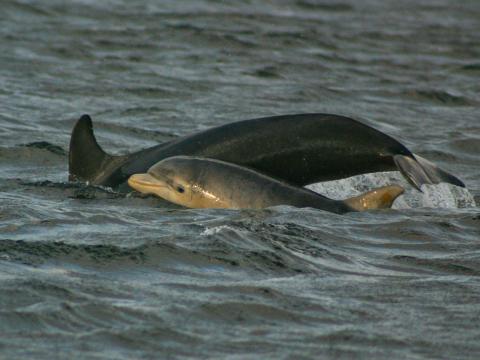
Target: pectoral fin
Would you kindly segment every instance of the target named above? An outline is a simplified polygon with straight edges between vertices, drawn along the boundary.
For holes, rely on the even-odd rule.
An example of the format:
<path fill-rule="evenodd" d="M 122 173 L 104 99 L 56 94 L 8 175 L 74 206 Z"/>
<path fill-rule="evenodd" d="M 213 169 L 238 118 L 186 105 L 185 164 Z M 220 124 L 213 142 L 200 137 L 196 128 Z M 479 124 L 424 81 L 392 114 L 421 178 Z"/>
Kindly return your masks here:
<path fill-rule="evenodd" d="M 444 182 L 444 183 L 448 183 L 465 188 L 465 184 L 459 179 L 453 175 L 435 165 L 433 163 L 418 155 L 414 154 L 414 156 L 432 182 L 432 183 L 436 184 Z"/>
<path fill-rule="evenodd" d="M 417 155 L 414 158 L 402 155 L 395 155 L 393 158 L 398 169 L 411 184 L 420 191 L 423 184 L 437 184 L 443 182 L 452 184 L 461 187 L 465 187 L 464 183 L 453 175 L 445 171 L 429 161 Z"/>
<path fill-rule="evenodd" d="M 393 159 L 398 169 L 402 174 L 409 182 L 413 186 L 421 192 L 421 185 L 426 184 L 431 184 L 432 182 L 427 174 L 422 167 L 414 158 L 402 155 L 394 155 Z"/>

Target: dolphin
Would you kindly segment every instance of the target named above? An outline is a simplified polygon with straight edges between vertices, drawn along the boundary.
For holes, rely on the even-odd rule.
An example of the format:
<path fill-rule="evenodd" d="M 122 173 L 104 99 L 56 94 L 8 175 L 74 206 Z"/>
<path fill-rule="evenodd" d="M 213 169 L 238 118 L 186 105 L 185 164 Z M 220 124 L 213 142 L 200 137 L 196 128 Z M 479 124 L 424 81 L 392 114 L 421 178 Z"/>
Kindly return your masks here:
<path fill-rule="evenodd" d="M 218 160 L 205 158 L 182 156 L 175 156 L 160 161 L 154 165 L 145 173 L 132 175 L 128 180 L 130 187 L 142 193 L 153 194 L 176 204 L 191 208 L 203 208 L 260 209 L 280 205 L 289 205 L 297 207 L 310 207 L 340 214 L 355 211 L 362 211 L 374 209 L 390 208 L 394 200 L 405 190 L 397 185 L 387 186 L 373 190 L 359 196 L 343 200 L 333 200 L 305 188 L 291 185 L 260 173 L 254 170 L 234 164 Z"/>
<path fill-rule="evenodd" d="M 76 123 L 72 132 L 69 153 L 69 180 L 87 182 L 94 185 L 101 185 L 121 191 L 128 191 L 127 181 L 130 176 L 137 173 L 144 173 L 153 165 L 163 159 L 178 155 L 198 156 L 216 159 L 252 168 L 268 176 L 280 179 L 293 185 L 302 186 L 317 182 L 333 180 L 366 173 L 399 170 L 412 185 L 420 190 L 421 185 L 445 182 L 464 187 L 463 182 L 453 175 L 439 168 L 427 160 L 416 156 L 402 144 L 388 135 L 358 121 L 344 116 L 330 114 L 312 113 L 266 117 L 229 123 L 177 138 L 171 141 L 129 154 L 117 156 L 107 154 L 96 141 L 90 116 L 84 114 Z"/>

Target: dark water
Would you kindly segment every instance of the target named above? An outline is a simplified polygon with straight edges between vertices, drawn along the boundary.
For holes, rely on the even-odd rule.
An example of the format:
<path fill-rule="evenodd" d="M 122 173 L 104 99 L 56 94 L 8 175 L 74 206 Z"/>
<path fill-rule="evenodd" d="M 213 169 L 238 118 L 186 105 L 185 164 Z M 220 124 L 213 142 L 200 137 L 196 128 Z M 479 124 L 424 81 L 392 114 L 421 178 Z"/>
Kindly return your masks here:
<path fill-rule="evenodd" d="M 0 359 L 151 359 L 164 358 L 295 359 L 320 358 L 345 359 L 476 359 L 480 357 L 480 213 L 471 195 L 479 202 L 480 102 L 480 3 L 476 1 L 288 1 L 268 2 L 236 1 L 65 1 L 1 0 L 0 13 Z M 151 197 L 125 196 L 103 189 L 67 183 L 67 155 L 70 132 L 75 120 L 84 112 L 92 115 L 100 143 L 111 153 L 125 153 L 225 122 L 255 117 L 300 112 L 327 112 L 354 116 L 403 141 L 409 148 L 456 174 L 466 182 L 470 192 L 440 185 L 418 193 L 410 188 L 393 210 L 339 216 L 316 210 L 281 207 L 262 211 L 184 210 Z M 341 197 L 379 183 L 403 180 L 396 174 L 381 174 L 317 186 L 317 190 Z"/>

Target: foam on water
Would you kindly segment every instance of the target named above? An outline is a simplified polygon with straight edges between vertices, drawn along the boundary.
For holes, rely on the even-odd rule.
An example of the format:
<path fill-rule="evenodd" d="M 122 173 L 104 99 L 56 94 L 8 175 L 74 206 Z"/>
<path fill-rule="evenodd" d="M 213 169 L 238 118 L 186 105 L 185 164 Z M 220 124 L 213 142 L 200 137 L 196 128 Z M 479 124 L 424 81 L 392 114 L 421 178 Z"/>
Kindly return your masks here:
<path fill-rule="evenodd" d="M 235 230 L 229 226 L 225 225 L 220 225 L 222 226 L 208 227 L 199 235 L 206 236 L 208 236 L 217 234 L 225 230 Z"/>
<path fill-rule="evenodd" d="M 476 206 L 474 198 L 468 189 L 445 183 L 430 185 L 422 185 L 421 192 L 412 187 L 402 176 L 399 172 L 380 172 L 360 175 L 340 180 L 311 184 L 306 187 L 325 196 L 335 199 L 343 199 L 355 196 L 378 187 L 395 184 L 404 187 L 405 193 L 396 199 L 392 208 L 397 209 L 422 208 L 467 208 Z"/>

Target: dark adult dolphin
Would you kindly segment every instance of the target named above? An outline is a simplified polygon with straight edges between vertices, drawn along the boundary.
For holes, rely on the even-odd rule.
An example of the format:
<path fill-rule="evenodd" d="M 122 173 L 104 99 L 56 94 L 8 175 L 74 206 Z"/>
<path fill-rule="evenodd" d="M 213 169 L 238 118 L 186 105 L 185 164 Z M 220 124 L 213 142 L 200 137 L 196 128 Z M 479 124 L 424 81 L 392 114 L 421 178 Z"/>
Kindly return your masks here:
<path fill-rule="evenodd" d="M 391 137 L 369 126 L 347 117 L 329 114 L 299 114 L 260 118 L 230 123 L 178 138 L 169 142 L 122 156 L 112 156 L 103 151 L 94 137 L 91 118 L 84 114 L 76 123 L 71 136 L 69 158 L 69 179 L 83 181 L 96 185 L 108 186 L 122 191 L 127 190 L 126 182 L 130 175 L 137 173 L 145 173 L 152 165 L 165 158 L 178 155 L 188 155 L 212 158 L 252 168 L 267 175 L 301 186 L 317 182 L 338 179 L 365 173 L 399 170 L 418 190 L 422 184 L 445 182 L 460 186 L 465 186 L 460 180 L 424 159 L 419 160 L 403 145 Z"/>
<path fill-rule="evenodd" d="M 355 197 L 343 200 L 333 200 L 305 188 L 292 185 L 265 175 L 251 169 L 219 160 L 185 156 L 174 156 L 160 161 L 151 167 L 147 173 L 135 174 L 129 178 L 128 183 L 132 188 L 142 193 L 153 194 L 176 204 L 191 208 L 208 208 L 259 209 L 280 205 L 289 205 L 297 207 L 310 207 L 340 214 L 355 211 L 390 208 L 394 200 L 405 191 L 398 185 L 385 186 Z"/>

